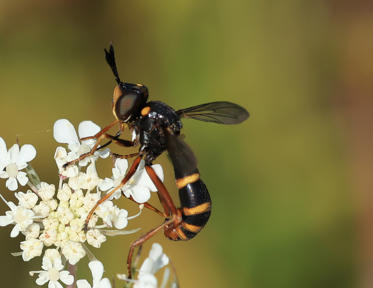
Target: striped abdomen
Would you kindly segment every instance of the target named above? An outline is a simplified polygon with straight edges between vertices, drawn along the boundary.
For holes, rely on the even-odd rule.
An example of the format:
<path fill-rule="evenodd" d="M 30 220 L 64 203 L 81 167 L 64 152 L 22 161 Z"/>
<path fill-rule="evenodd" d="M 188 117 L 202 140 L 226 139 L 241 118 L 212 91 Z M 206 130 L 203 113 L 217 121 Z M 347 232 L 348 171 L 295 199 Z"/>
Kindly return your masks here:
<path fill-rule="evenodd" d="M 174 168 L 176 183 L 179 190 L 179 195 L 181 207 L 178 211 L 180 218 L 170 229 L 166 228 L 165 235 L 172 240 L 188 240 L 194 237 L 206 224 L 210 216 L 211 210 L 211 199 L 206 186 L 200 178 L 199 172 L 197 168 L 197 161 L 192 151 L 186 143 L 177 135 L 167 134 L 167 149 Z"/>
<path fill-rule="evenodd" d="M 211 199 L 206 186 L 203 181 L 199 177 L 198 169 L 196 172 L 191 175 L 180 178 L 176 180 L 179 191 L 179 196 L 181 205 L 182 219 L 178 233 L 180 238 L 183 240 L 187 240 L 193 238 L 206 224 L 210 216 L 211 210 Z"/>

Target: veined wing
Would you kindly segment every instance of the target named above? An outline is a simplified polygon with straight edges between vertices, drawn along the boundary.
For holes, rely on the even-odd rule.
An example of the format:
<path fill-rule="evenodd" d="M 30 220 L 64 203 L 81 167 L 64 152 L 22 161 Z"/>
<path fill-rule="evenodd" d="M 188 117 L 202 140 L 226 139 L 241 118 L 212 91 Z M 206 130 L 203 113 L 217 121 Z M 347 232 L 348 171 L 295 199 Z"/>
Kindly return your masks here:
<path fill-rule="evenodd" d="M 185 109 L 181 109 L 175 112 L 181 117 L 190 118 L 207 122 L 214 122 L 220 124 L 237 124 L 242 122 L 247 119 L 249 115 L 248 111 L 244 108 L 234 103 L 223 101 L 219 101 L 217 102 L 212 102 L 191 107 Z"/>

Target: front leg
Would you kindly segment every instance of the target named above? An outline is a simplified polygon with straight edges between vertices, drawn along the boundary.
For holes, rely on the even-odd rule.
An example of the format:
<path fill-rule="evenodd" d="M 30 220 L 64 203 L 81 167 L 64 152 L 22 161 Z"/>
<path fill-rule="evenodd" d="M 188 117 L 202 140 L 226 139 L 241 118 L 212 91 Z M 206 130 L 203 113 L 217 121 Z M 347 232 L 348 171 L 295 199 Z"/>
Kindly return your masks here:
<path fill-rule="evenodd" d="M 70 165 L 78 162 L 89 156 L 93 155 L 94 153 L 99 147 L 100 142 L 104 139 L 107 138 L 107 134 L 106 132 L 112 128 L 114 126 L 119 123 L 120 125 L 121 130 L 123 129 L 123 125 L 118 121 L 120 120 L 115 120 L 107 126 L 105 127 L 96 134 L 93 136 L 82 138 L 84 140 L 92 139 L 96 139 L 97 140 L 95 144 L 90 151 L 90 152 L 83 154 L 78 158 L 74 160 L 68 162 L 63 165 L 63 168 L 65 168 Z"/>
<path fill-rule="evenodd" d="M 98 139 L 96 143 L 89 152 L 83 154 L 78 158 L 68 162 L 63 165 L 64 168 L 72 164 L 74 164 L 82 160 L 87 157 L 91 156 L 97 151 L 104 148 L 112 143 L 114 143 L 120 146 L 127 147 L 132 147 L 137 145 L 138 143 L 135 141 L 131 141 L 122 139 L 118 139 L 119 136 L 114 136 L 106 133 L 101 135 Z M 121 155 L 114 153 L 112 155 L 117 158 L 125 158 L 125 159 L 133 157 L 139 154 L 140 153 L 135 153 L 127 155 Z M 98 146 L 100 142 L 103 139 L 112 139 L 108 141 L 108 142 L 100 146 Z M 87 140 L 87 138 L 92 139 L 91 137 L 87 137 L 80 139 L 83 140 Z"/>

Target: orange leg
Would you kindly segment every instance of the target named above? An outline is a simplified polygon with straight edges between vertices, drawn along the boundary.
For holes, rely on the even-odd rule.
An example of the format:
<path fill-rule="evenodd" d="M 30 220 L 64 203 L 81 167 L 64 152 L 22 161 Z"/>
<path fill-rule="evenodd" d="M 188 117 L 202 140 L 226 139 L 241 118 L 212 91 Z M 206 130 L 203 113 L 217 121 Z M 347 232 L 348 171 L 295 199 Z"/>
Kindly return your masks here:
<path fill-rule="evenodd" d="M 140 246 L 146 241 L 153 236 L 160 230 L 166 226 L 174 222 L 177 215 L 177 209 L 174 204 L 172 199 L 169 194 L 166 188 L 162 182 L 156 174 L 154 170 L 150 165 L 146 165 L 145 168 L 149 176 L 158 190 L 157 194 L 162 205 L 165 211 L 166 221 L 139 238 L 131 244 L 127 260 L 128 277 L 131 278 L 132 276 L 132 258 L 134 250 L 137 246 Z"/>
<path fill-rule="evenodd" d="M 111 139 L 111 140 L 97 148 L 97 150 L 101 149 L 105 147 L 113 142 L 119 146 L 130 147 L 136 146 L 138 143 L 135 141 L 131 141 L 123 139 L 119 139 L 119 137 L 121 133 L 120 132 L 119 134 L 120 130 L 115 136 L 105 133 L 105 138 Z M 87 137 L 85 138 L 80 139 L 83 140 L 89 140 L 86 138 L 90 138 L 91 137 Z"/>
<path fill-rule="evenodd" d="M 136 145 L 137 143 L 135 142 L 122 139 L 116 139 L 116 137 L 105 133 L 100 136 L 95 144 L 89 152 L 83 154 L 78 158 L 64 164 L 64 167 L 66 167 L 79 161 L 80 161 L 85 158 L 93 155 L 95 151 L 99 150 L 107 146 L 113 142 L 114 143 L 120 146 L 128 147 L 132 147 Z M 122 158 L 127 159 L 135 156 L 139 154 L 140 153 L 135 153 L 127 155 L 128 157 L 117 154 L 112 154 L 118 158 Z M 104 144 L 100 146 L 99 145 L 99 144 L 102 140 L 107 138 L 111 139 L 111 140 Z M 80 140 L 85 140 L 88 138 L 83 138 Z"/>
<path fill-rule="evenodd" d="M 144 207 L 152 211 L 165 218 L 168 216 L 163 212 L 162 212 L 147 202 L 146 202 L 142 204 L 144 205 Z M 131 195 L 128 199 L 136 203 L 136 204 L 140 204 L 139 203 L 135 201 L 132 197 Z"/>
<path fill-rule="evenodd" d="M 85 221 L 85 230 L 87 230 L 89 221 L 97 207 L 102 203 L 108 199 L 114 193 L 125 185 L 129 179 L 133 176 L 137 169 L 142 158 L 142 154 L 136 158 L 132 164 L 132 165 L 127 173 L 119 185 L 115 187 L 112 191 L 101 198 L 90 211 Z"/>
<path fill-rule="evenodd" d="M 157 194 L 162 205 L 167 215 L 177 215 L 177 209 L 174 204 L 172 199 L 169 194 L 166 188 L 162 182 L 156 174 L 154 170 L 150 165 L 146 165 L 145 168 L 149 176 L 158 190 Z"/>
<path fill-rule="evenodd" d="M 95 144 L 92 148 L 90 152 L 83 154 L 78 158 L 74 160 L 68 162 L 63 165 L 64 168 L 72 164 L 74 164 L 80 161 L 89 156 L 93 155 L 94 153 L 98 148 L 100 143 L 103 139 L 107 138 L 107 136 L 106 132 L 112 128 L 114 126 L 119 123 L 119 120 L 115 120 L 107 126 L 103 128 L 103 129 L 93 136 L 83 138 L 80 140 L 96 139 L 98 139 L 97 140 Z"/>
<path fill-rule="evenodd" d="M 97 139 L 102 135 L 106 133 L 108 131 L 114 126 L 119 123 L 120 125 L 121 131 L 123 130 L 122 125 L 119 121 L 120 120 L 115 120 L 112 122 L 97 133 L 95 135 L 87 137 L 82 138 L 81 140 Z"/>
<path fill-rule="evenodd" d="M 158 226 L 142 236 L 138 239 L 131 243 L 130 248 L 127 259 L 128 278 L 132 278 L 132 258 L 134 250 L 137 246 L 140 246 L 146 241 L 153 236 L 160 230 L 165 226 L 171 224 L 173 221 L 173 219 L 171 219 L 167 221 Z"/>

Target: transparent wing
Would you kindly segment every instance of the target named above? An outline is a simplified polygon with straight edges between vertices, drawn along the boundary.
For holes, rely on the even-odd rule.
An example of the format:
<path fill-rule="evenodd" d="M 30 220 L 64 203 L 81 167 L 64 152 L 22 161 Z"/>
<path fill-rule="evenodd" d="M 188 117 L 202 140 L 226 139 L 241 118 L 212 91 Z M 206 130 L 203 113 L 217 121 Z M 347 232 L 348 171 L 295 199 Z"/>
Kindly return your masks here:
<path fill-rule="evenodd" d="M 242 122 L 247 119 L 249 115 L 248 111 L 244 108 L 236 104 L 230 102 L 222 101 L 218 101 L 199 105 L 176 111 L 177 114 L 181 117 L 194 119 L 207 122 L 214 122 L 220 124 L 237 124 Z"/>

